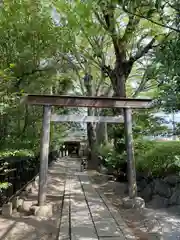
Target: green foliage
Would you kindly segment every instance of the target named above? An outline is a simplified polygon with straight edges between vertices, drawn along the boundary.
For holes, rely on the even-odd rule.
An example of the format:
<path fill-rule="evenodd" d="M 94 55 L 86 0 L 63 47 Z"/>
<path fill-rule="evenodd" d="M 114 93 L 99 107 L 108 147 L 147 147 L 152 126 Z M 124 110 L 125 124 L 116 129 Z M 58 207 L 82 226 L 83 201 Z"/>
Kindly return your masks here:
<path fill-rule="evenodd" d="M 113 145 L 111 144 L 105 144 L 107 145 L 102 145 L 97 148 L 97 153 L 104 158 L 106 158 L 107 157 L 109 153 L 113 151 Z"/>
<path fill-rule="evenodd" d="M 145 154 L 152 149 L 153 149 L 156 144 L 156 141 L 145 140 L 141 138 L 139 138 L 135 140 L 134 144 L 134 148 L 135 156 L 139 157 L 140 156 Z"/>
<path fill-rule="evenodd" d="M 11 186 L 11 184 L 7 182 L 1 183 L 0 181 L 0 193 L 4 190 L 8 189 L 9 186 Z"/>
<path fill-rule="evenodd" d="M 133 134 L 134 138 L 138 138 L 140 136 L 155 136 L 162 135 L 165 133 L 167 133 L 168 129 L 166 125 L 164 125 L 165 121 L 164 119 L 160 117 L 154 116 L 154 113 L 158 110 L 156 109 L 153 109 L 149 110 L 143 110 L 135 111 L 133 115 Z"/>
<path fill-rule="evenodd" d="M 165 176 L 172 173 L 179 173 L 180 169 L 180 142 L 178 141 L 145 141 L 140 146 L 138 142 L 137 144 L 136 153 L 136 161 L 137 171 L 147 173 L 147 175 L 151 175 L 160 177 Z"/>
<path fill-rule="evenodd" d="M 121 168 L 121 166 L 126 160 L 126 155 L 125 151 L 124 154 L 117 153 L 115 150 L 110 151 L 112 152 L 108 152 L 110 153 L 106 156 L 105 161 L 107 165 L 108 166 L 114 168 L 112 169 L 117 169 L 117 170 Z"/>
<path fill-rule="evenodd" d="M 16 161 L 18 157 L 20 159 L 28 157 L 32 160 L 26 161 L 26 167 L 31 166 L 32 168 L 33 164 L 32 159 L 34 159 L 35 155 L 35 154 L 32 150 L 26 149 L 21 149 L 17 150 L 13 149 L 5 149 L 0 151 L 0 168 L 1 173 L 5 172 L 10 166 L 10 162 L 6 162 L 2 161 L 1 160 L 12 157 L 12 160 Z M 8 182 L 0 182 L 0 192 L 1 192 L 11 186 L 12 184 Z M 34 163 L 37 167 L 37 164 L 35 160 Z M 16 157 L 16 159 L 13 158 Z"/>
<path fill-rule="evenodd" d="M 1 35 L 0 44 L 0 76 L 1 80 L 0 91 L 0 126 L 1 130 L 0 137 L 0 149 L 31 149 L 34 153 L 39 153 L 40 138 L 42 123 L 42 107 L 26 106 L 20 104 L 21 97 L 26 93 L 46 93 L 61 94 L 65 93 L 71 88 L 72 84 L 71 70 L 68 64 L 63 59 L 59 53 L 68 51 L 68 42 L 62 26 L 57 27 L 52 18 L 52 7 L 50 1 L 31 1 L 27 0 L 23 1 L 17 0 L 13 1 L 5 0 L 1 9 L 0 16 L 0 31 Z M 61 124 L 56 129 L 56 136 L 51 133 L 52 146 L 57 142 L 57 135 L 62 133 L 68 126 Z M 57 112 L 63 114 L 63 109 Z"/>
<path fill-rule="evenodd" d="M 22 149 L 18 150 L 10 149 L 5 149 L 2 151 L 0 151 L 0 159 L 3 159 L 4 158 L 13 156 L 14 158 L 14 156 L 19 157 L 24 157 L 22 156 L 26 157 L 24 156 L 33 157 L 31 158 L 35 157 L 34 152 L 28 149 Z"/>
<path fill-rule="evenodd" d="M 108 144 L 106 145 L 100 145 L 102 146 L 97 149 L 98 154 L 102 157 L 104 161 L 104 165 L 111 168 L 116 169 L 120 168 L 121 164 L 125 162 L 126 153 L 121 154 L 115 151 L 114 147 L 112 146 L 114 145 Z"/>
<path fill-rule="evenodd" d="M 145 1 L 141 5 L 139 0 L 135 1 L 71 1 L 61 0 L 40 1 L 4 0 L 0 13 L 0 77 L 1 81 L 0 90 L 0 145 L 2 157 L 6 155 L 3 151 L 7 149 L 7 155 L 14 156 L 29 153 L 14 152 L 8 149 L 29 149 L 35 153 L 39 152 L 42 116 L 42 107 L 28 107 L 19 104 L 22 96 L 26 93 L 41 93 L 64 94 L 69 93 L 73 94 L 112 95 L 112 92 L 123 88 L 122 83 L 126 82 L 127 95 L 133 94 L 131 81 L 126 81 L 130 74 L 134 82 L 137 77 L 132 77 L 132 66 L 146 55 L 151 59 L 152 55 L 148 55 L 149 49 L 154 54 L 153 48 L 165 39 L 166 29 L 160 25 L 167 22 L 175 23 L 176 15 L 174 10 L 170 14 L 164 11 L 165 5 L 160 1 Z M 140 135 L 157 134 L 161 133 L 167 129 L 160 126 L 161 120 L 153 117 L 147 113 L 134 113 L 134 128 L 135 138 Z M 116 146 L 116 151 L 110 148 L 100 150 L 107 163 L 117 167 L 118 161 L 125 160 L 123 130 L 117 127 L 117 135 L 112 134 L 112 128 L 109 127 L 110 139 L 115 138 Z M 61 143 L 61 139 L 66 130 L 73 125 L 67 124 L 51 125 L 51 148 L 57 148 Z M 82 79 L 87 72 L 91 74 L 93 78 L 89 91 L 85 87 Z M 60 20 L 56 22 L 52 15 L 52 5 L 56 10 Z M 141 76 L 138 93 L 143 89 L 144 83 Z M 153 44 L 145 45 L 145 41 L 154 38 Z M 53 108 L 59 114 L 63 114 L 65 110 Z M 138 75 L 142 76 L 144 71 L 139 66 Z M 112 78 L 118 74 L 123 78 L 119 79 Z M 160 62 L 162 67 L 163 63 L 166 69 L 167 63 Z M 179 70 L 178 65 L 172 69 Z M 122 63 L 119 67 L 116 63 Z"/>
<path fill-rule="evenodd" d="M 167 112 L 178 111 L 180 108 L 180 93 L 179 95 L 180 84 L 180 34 L 171 34 L 163 44 L 157 49 L 156 53 L 156 57 L 154 62 L 151 66 L 152 70 L 151 74 L 159 81 L 158 94 L 157 96 L 160 104 L 161 104 L 161 108 L 163 107 Z"/>
<path fill-rule="evenodd" d="M 148 176 L 163 177 L 169 174 L 179 174 L 180 170 L 180 141 L 152 141 L 148 140 L 136 139 L 134 146 L 134 150 L 136 163 L 136 167 L 137 171 L 145 174 Z M 104 160 L 104 165 L 117 170 L 121 168 L 121 164 L 123 164 L 126 160 L 126 153 L 120 154 L 114 150 L 113 145 L 103 145 L 97 150 L 98 154 L 102 156 Z"/>

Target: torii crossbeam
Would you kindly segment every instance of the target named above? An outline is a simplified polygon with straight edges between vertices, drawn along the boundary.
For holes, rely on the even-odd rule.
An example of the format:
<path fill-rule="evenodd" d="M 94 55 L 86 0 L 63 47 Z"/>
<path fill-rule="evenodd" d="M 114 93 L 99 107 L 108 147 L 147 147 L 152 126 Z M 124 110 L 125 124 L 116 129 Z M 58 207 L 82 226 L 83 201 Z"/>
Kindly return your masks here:
<path fill-rule="evenodd" d="M 51 122 L 56 122 L 54 123 L 61 122 L 73 122 L 86 123 L 90 122 L 97 123 L 101 122 L 106 123 L 120 123 L 124 122 L 123 116 L 93 116 L 75 115 L 61 115 L 53 114 L 51 117 Z"/>

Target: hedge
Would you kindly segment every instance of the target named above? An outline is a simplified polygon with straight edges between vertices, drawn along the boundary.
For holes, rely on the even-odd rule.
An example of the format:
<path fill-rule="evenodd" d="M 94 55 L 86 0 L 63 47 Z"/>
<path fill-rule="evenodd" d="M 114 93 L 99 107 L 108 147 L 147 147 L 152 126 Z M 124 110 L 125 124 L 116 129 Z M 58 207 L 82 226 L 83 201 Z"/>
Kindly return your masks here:
<path fill-rule="evenodd" d="M 137 171 L 150 175 L 161 177 L 165 176 L 169 174 L 179 174 L 180 170 L 180 141 L 153 141 L 143 140 L 139 140 L 134 143 L 134 150 L 136 163 L 136 167 Z M 105 146 L 101 146 L 98 150 L 98 154 L 104 158 L 106 166 L 110 166 L 114 168 L 120 167 L 122 162 L 126 161 L 126 153 L 119 154 L 114 150 L 112 145 L 107 145 Z"/>
<path fill-rule="evenodd" d="M 178 174 L 180 171 L 180 141 L 146 141 L 146 143 L 144 142 L 141 147 L 136 149 L 135 153 L 136 159 L 136 163 L 137 171 L 144 172 L 148 174 L 149 175 L 153 175 L 159 177 L 165 176 L 171 174 Z"/>

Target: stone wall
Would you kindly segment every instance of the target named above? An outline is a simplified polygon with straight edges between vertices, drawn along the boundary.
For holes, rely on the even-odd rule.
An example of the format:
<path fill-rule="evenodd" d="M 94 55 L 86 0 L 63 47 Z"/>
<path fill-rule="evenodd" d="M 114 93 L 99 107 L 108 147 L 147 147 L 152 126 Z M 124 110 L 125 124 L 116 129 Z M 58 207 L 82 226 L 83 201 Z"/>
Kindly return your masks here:
<path fill-rule="evenodd" d="M 146 200 L 147 206 L 151 206 L 154 208 L 166 208 L 171 207 L 176 205 L 180 205 L 180 176 L 175 175 L 171 175 L 164 178 L 160 178 L 146 177 L 139 174 L 137 174 L 137 177 L 138 195 Z"/>

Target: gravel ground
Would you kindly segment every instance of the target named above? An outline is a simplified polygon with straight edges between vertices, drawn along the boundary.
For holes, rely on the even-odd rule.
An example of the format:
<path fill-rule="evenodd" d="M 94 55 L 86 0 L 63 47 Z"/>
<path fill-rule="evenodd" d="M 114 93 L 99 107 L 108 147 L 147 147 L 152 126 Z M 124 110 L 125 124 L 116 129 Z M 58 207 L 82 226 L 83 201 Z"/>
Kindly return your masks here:
<path fill-rule="evenodd" d="M 132 230 L 137 238 L 140 240 L 144 240 L 148 239 L 149 234 L 147 234 L 153 230 L 159 232 L 163 232 L 163 239 L 171 240 L 180 239 L 180 207 L 174 207 L 171 211 L 167 209 L 152 209 L 148 208 L 142 209 L 126 209 L 123 207 L 121 199 L 127 196 L 124 192 L 127 187 L 125 183 L 116 182 L 107 180 L 107 176 L 102 175 L 96 172 L 91 171 L 89 174 L 93 182 L 94 186 L 104 193 L 104 194 L 120 212 L 122 217 L 126 223 Z M 179 213 L 179 217 L 178 214 L 176 214 Z"/>

